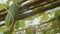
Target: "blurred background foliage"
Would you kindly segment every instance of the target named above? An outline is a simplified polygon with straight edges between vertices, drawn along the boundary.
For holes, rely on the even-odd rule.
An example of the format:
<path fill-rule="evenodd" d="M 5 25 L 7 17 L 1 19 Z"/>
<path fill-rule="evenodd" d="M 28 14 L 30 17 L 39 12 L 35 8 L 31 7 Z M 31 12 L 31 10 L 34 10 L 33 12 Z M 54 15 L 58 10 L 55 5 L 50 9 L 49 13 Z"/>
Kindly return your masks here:
<path fill-rule="evenodd" d="M 60 6 L 53 9 L 49 10 L 48 10 L 44 12 L 39 13 L 34 15 L 21 20 L 17 20 L 16 23 L 16 29 L 15 30 L 16 34 L 60 34 Z M 4 9 L 5 7 L 9 7 L 9 4 L 11 0 L 6 0 L 6 3 L 1 3 L 0 1 L 0 9 Z M 5 24 L 4 26 L 0 26 L 0 32 L 4 32 L 6 28 Z M 13 0 L 11 1 L 18 2 L 20 1 L 22 4 L 22 0 Z M 3 23 L 3 21 L 0 22 L 1 23 Z M 1 1 L 3 0 L 0 0 Z M 51 20 L 51 21 L 50 22 L 50 20 Z M 4 22 L 5 22 L 5 21 L 4 20 Z"/>

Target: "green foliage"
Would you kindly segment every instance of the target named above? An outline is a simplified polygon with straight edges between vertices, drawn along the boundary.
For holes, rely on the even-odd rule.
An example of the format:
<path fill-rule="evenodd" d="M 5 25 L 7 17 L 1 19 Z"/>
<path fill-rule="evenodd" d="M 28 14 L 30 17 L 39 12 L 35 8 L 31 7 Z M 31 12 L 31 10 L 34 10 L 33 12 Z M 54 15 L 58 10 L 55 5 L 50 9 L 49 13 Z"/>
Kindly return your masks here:
<path fill-rule="evenodd" d="M 48 15 L 47 14 L 43 14 L 41 19 L 43 20 L 47 20 L 48 19 Z"/>
<path fill-rule="evenodd" d="M 55 11 L 55 18 L 56 18 L 53 22 L 53 26 L 52 24 L 53 27 L 52 28 L 54 29 L 54 33 L 60 33 L 60 29 L 59 31 L 60 27 L 60 7 L 58 7 Z"/>
<path fill-rule="evenodd" d="M 18 29 L 20 27 L 25 27 L 25 21 L 23 20 L 20 20 L 16 21 L 16 29 Z"/>
<path fill-rule="evenodd" d="M 18 6 L 17 3 L 14 2 L 19 2 L 21 4 L 23 2 L 23 0 L 11 0 L 14 1 L 13 4 L 9 7 L 9 10 L 5 21 L 6 21 L 6 25 L 7 27 L 4 27 L 4 28 L 0 27 L 0 31 L 4 31 L 4 34 L 8 34 L 9 33 L 9 34 L 15 34 L 15 31 L 13 30 L 18 29 L 19 27 L 25 27 L 25 21 L 29 20 L 29 21 L 33 22 L 35 18 L 42 16 L 41 20 L 40 21 L 42 21 L 42 20 L 45 21 L 45 20 L 48 20 L 49 17 L 48 17 L 48 14 L 45 14 L 45 12 L 43 12 L 34 15 L 21 20 L 16 21 L 17 20 L 17 17 L 19 12 Z M 55 17 L 54 17 L 55 19 L 52 21 L 51 22 L 48 22 L 51 25 L 51 29 L 50 30 L 42 31 L 43 33 L 42 34 L 54 34 L 54 33 L 60 33 L 60 7 L 58 7 L 56 10 L 53 10 L 49 13 L 51 15 L 55 13 Z M 27 34 L 35 34 L 35 32 L 32 27 L 29 26 L 29 27 L 26 28 L 26 32 Z M 8 7 L 10 2 L 10 0 L 7 1 L 6 4 L 0 4 L 0 9 L 3 9 L 4 7 Z M 34 11 L 37 10 L 37 8 L 33 9 Z M 45 8 L 42 6 L 42 7 L 38 7 L 38 8 Z M 7 31 L 4 30 L 7 29 Z M 53 18 L 51 17 L 51 18 Z M 42 26 L 42 27 L 44 27 Z M 40 22 L 39 22 L 40 23 Z M 43 24 L 42 24 L 43 25 Z M 52 24 L 52 25 L 51 24 Z"/>
<path fill-rule="evenodd" d="M 2 9 L 9 6 L 10 0 L 7 0 L 5 4 L 0 3 L 2 4 L 0 4 L 0 9 Z"/>
<path fill-rule="evenodd" d="M 52 28 L 51 30 L 49 30 L 45 33 L 48 34 L 53 34 Z"/>
<path fill-rule="evenodd" d="M 26 30 L 26 34 L 35 34 L 34 29 L 33 31 L 32 27 L 28 27 Z"/>
<path fill-rule="evenodd" d="M 5 31 L 6 27 L 0 27 L 0 32 L 1 32 Z"/>

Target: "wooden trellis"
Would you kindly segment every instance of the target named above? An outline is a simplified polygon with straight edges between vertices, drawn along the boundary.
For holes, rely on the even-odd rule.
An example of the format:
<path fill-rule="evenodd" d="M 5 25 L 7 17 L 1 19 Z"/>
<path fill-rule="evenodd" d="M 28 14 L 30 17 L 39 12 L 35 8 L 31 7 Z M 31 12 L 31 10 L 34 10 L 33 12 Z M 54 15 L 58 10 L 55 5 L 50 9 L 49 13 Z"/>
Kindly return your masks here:
<path fill-rule="evenodd" d="M 31 16 L 39 13 L 38 13 L 45 12 L 46 10 L 52 9 L 54 8 L 60 6 L 60 0 L 38 0 L 38 1 L 30 1 L 28 2 L 25 0 L 22 1 L 22 3 L 19 4 L 19 2 L 18 2 L 18 5 L 20 10 L 21 9 L 20 12 L 21 14 L 20 13 L 17 20 L 20 20 Z M 6 16 L 7 13 L 7 10 L 5 8 L 0 10 L 0 21 L 4 20 Z M 25 6 L 26 8 L 28 8 L 29 10 L 32 10 L 31 12 L 28 13 L 22 14 L 23 12 L 25 12 L 26 10 L 24 10 L 22 11 L 21 7 Z M 6 7 L 7 9 L 9 9 L 9 7 Z M 24 5 L 23 3 L 25 3 Z M 29 14 L 28 16 L 27 14 Z M 27 2 L 27 3 L 26 2 Z M 23 5 L 22 4 L 23 4 Z M 43 7 L 43 8 L 42 8 Z"/>
<path fill-rule="evenodd" d="M 23 3 L 27 2 L 27 1 L 23 0 L 23 2 L 21 4 L 18 4 L 20 10 L 21 9 L 21 11 L 20 12 L 22 13 L 22 12 L 25 12 L 25 11 L 22 11 L 21 7 L 23 7 L 23 6 L 27 7 L 29 10 L 32 10 L 32 12 L 28 13 L 28 14 L 30 14 L 29 16 L 27 16 L 27 14 L 22 14 L 22 15 L 20 15 L 21 17 L 18 17 L 18 19 L 23 19 L 32 15 L 34 15 L 38 13 L 44 12 L 44 11 L 55 8 L 55 7 L 60 6 L 60 0 L 38 0 L 38 1 L 31 1 L 27 3 L 22 6 Z M 7 10 L 5 8 L 0 10 L 0 22 L 1 20 L 4 20 L 7 13 Z M 39 8 L 39 7 L 43 7 L 43 8 Z M 8 7 L 7 8 L 8 9 Z M 25 2 L 24 1 L 25 1 Z"/>
<path fill-rule="evenodd" d="M 15 3 L 15 4 L 13 3 L 10 7 L 7 7 L 0 10 L 0 21 L 5 20 L 5 17 L 6 17 L 6 23 L 8 23 L 8 24 L 6 24 L 7 25 L 7 30 L 3 33 L 8 34 L 8 33 L 14 34 L 15 32 L 17 32 L 17 31 L 22 31 L 22 30 L 25 30 L 27 33 L 26 34 L 30 34 L 31 33 L 31 34 L 35 34 L 35 30 L 36 30 L 36 28 L 34 29 L 33 27 L 37 26 L 37 27 L 44 24 L 53 21 L 54 19 L 57 19 L 55 17 L 53 19 L 48 20 L 44 22 L 36 25 L 34 25 L 32 27 L 26 27 L 25 28 L 24 27 L 20 30 L 15 31 L 16 23 L 15 24 L 16 20 L 21 20 L 31 16 L 38 14 L 38 13 L 41 13 L 46 11 L 57 7 L 60 6 L 60 0 L 22 0 L 23 1 L 17 2 L 18 4 Z M 11 12 L 11 14 L 6 11 L 10 11 Z M 4 24 L 2 24 L 0 26 L 2 26 L 5 25 L 5 23 Z M 16 13 L 16 9 L 19 9 L 17 10 L 18 12 Z M 30 12 L 26 13 L 26 11 L 30 11 Z M 6 15 L 9 17 L 6 17 Z M 7 13 L 9 14 L 7 15 Z M 17 15 L 19 15 L 18 17 Z M 16 19 L 16 17 L 18 18 Z M 17 5 L 15 6 L 15 5 Z M 12 16 L 11 15 L 12 14 Z M 9 18 L 11 18 L 9 19 Z M 11 10 L 11 11 L 10 10 Z M 58 16 L 59 17 L 59 16 Z M 13 17 L 13 18 L 12 17 Z"/>

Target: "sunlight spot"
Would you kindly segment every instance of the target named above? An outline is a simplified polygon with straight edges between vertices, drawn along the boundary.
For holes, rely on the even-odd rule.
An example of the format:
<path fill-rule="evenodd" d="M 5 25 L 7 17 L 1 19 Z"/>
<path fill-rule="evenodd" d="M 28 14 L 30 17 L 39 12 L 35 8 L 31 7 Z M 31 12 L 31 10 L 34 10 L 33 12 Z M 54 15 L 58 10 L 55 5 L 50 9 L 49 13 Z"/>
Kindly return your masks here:
<path fill-rule="evenodd" d="M 1 21 L 0 24 L 0 25 L 4 23 L 5 23 L 5 21 Z"/>
<path fill-rule="evenodd" d="M 30 2 L 29 0 L 23 3 L 22 2 L 22 6 Z"/>
<path fill-rule="evenodd" d="M 3 34 L 3 32 L 0 32 L 0 34 Z"/>
<path fill-rule="evenodd" d="M 29 10 L 23 13 L 24 14 L 29 13 L 33 11 L 31 10 Z"/>
<path fill-rule="evenodd" d="M 10 1 L 9 7 L 10 6 L 11 6 L 13 2 L 14 1 Z"/>
<path fill-rule="evenodd" d="M 7 0 L 0 0 L 0 4 L 5 4 Z"/>
<path fill-rule="evenodd" d="M 32 25 L 36 25 L 39 24 L 39 23 L 41 19 L 41 17 L 38 17 L 34 19 L 32 23 Z"/>

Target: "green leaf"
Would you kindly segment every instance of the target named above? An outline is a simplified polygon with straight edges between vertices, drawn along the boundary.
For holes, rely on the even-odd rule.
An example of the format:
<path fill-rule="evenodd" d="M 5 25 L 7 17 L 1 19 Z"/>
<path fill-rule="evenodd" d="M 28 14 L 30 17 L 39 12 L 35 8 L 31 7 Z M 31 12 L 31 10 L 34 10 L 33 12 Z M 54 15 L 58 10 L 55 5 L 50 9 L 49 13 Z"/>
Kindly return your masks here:
<path fill-rule="evenodd" d="M 48 19 L 48 15 L 47 14 L 43 14 L 41 19 L 43 20 L 47 20 Z"/>
<path fill-rule="evenodd" d="M 6 27 L 0 27 L 0 32 L 1 32 L 5 31 Z"/>
<path fill-rule="evenodd" d="M 26 30 L 26 34 L 35 34 L 35 32 L 32 27 L 28 27 Z"/>

